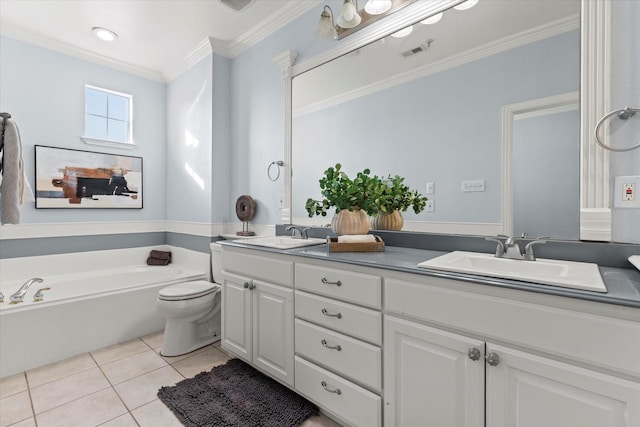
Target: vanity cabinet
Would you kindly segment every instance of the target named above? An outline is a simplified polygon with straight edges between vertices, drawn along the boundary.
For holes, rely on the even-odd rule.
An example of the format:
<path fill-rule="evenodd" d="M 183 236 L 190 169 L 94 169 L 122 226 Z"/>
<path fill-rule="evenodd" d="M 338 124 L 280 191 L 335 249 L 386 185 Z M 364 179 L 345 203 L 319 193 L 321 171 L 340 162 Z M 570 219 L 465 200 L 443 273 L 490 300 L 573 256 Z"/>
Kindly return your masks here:
<path fill-rule="evenodd" d="M 286 384 L 293 386 L 294 363 L 293 350 L 293 262 L 231 251 L 223 251 L 222 316 L 222 348 L 252 364 L 257 368 Z"/>
<path fill-rule="evenodd" d="M 606 318 L 592 314 L 512 300 L 463 290 L 467 285 L 446 279 L 430 278 L 418 282 L 386 278 L 385 283 L 385 308 L 388 314 L 384 322 L 384 373 L 385 426 L 443 425 L 458 426 L 524 427 L 529 426 L 632 427 L 640 424 L 640 382 L 625 378 L 627 373 L 639 377 L 640 326 L 638 322 Z M 595 367 L 602 367 L 614 373 L 605 373 Z"/>
<path fill-rule="evenodd" d="M 312 265 L 304 263 L 295 263 L 295 389 L 341 419 L 354 426 L 382 426 L 382 394 L 382 316 L 381 312 L 382 298 L 382 281 L 380 276 L 351 270 L 340 265 L 335 268 L 324 265 Z"/>

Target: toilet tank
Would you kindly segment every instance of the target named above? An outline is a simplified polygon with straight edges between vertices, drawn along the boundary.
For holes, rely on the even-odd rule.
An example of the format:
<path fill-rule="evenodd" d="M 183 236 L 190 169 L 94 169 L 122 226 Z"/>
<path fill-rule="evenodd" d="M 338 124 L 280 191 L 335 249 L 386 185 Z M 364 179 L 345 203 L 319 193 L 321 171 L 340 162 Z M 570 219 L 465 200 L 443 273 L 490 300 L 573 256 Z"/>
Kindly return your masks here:
<path fill-rule="evenodd" d="M 213 281 L 219 284 L 223 283 L 222 282 L 222 276 L 221 272 L 222 268 L 222 253 L 221 255 L 222 248 L 220 244 L 214 242 L 210 244 L 211 254 L 211 267 L 212 271 Z"/>

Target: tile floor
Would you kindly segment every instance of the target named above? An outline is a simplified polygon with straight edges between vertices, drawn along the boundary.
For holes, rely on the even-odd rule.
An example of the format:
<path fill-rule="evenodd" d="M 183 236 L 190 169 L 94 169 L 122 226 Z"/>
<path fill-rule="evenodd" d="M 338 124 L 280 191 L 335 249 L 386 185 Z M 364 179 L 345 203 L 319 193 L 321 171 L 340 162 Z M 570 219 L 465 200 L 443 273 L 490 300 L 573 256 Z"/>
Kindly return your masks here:
<path fill-rule="evenodd" d="M 164 357 L 159 355 L 163 334 L 159 332 L 154 334 L 74 357 L 0 380 L 0 427 L 90 427 L 94 426 L 113 427 L 144 426 L 155 427 L 178 427 L 182 425 L 157 397 L 156 393 L 161 386 L 168 386 L 224 363 L 230 358 L 217 343 L 183 356 L 175 357 Z M 329 419 L 321 415 L 308 420 L 301 426 L 306 427 L 340 427 Z"/>

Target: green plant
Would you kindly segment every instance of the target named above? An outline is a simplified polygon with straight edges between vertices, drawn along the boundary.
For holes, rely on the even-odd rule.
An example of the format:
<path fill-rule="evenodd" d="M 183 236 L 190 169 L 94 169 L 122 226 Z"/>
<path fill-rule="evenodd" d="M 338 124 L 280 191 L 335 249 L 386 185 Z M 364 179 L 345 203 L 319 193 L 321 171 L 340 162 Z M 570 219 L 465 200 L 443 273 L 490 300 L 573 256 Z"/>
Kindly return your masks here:
<path fill-rule="evenodd" d="M 334 167 L 329 167 L 324 173 L 324 177 L 319 180 L 322 198 L 322 200 L 307 199 L 305 206 L 310 218 L 314 215 L 319 215 L 326 216 L 328 208 L 335 207 L 335 212 L 346 209 L 351 211 L 355 208 L 358 208 L 373 216 L 379 210 L 375 201 L 382 184 L 383 184 L 381 179 L 377 176 L 370 176 L 370 169 L 365 169 L 358 173 L 354 179 L 349 178 L 341 169 L 341 164 L 337 163 Z"/>
<path fill-rule="evenodd" d="M 397 175 L 394 177 L 389 176 L 387 179 L 382 181 L 376 193 L 376 198 L 375 203 L 377 204 L 378 210 L 387 213 L 391 213 L 395 210 L 406 211 L 409 207 L 413 207 L 413 211 L 417 214 L 423 211 L 428 199 L 417 192 L 417 190 L 411 190 L 408 186 L 404 184 L 404 178 Z"/>

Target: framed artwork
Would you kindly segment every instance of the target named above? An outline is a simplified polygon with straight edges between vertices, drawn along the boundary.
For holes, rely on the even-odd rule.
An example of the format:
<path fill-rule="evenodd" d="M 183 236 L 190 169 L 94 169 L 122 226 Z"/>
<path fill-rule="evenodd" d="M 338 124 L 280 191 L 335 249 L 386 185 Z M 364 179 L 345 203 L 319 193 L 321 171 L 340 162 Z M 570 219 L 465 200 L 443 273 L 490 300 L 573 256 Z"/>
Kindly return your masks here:
<path fill-rule="evenodd" d="M 100 208 L 139 209 L 143 208 L 142 186 L 143 180 L 142 157 L 136 157 L 35 145 L 35 184 L 36 200 L 35 205 L 37 209 L 60 208 Z"/>

